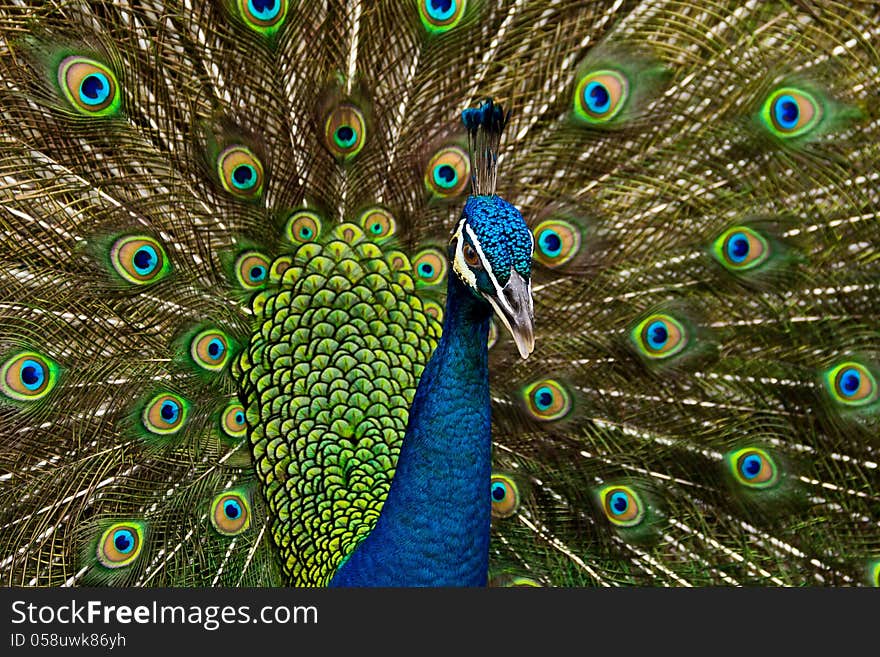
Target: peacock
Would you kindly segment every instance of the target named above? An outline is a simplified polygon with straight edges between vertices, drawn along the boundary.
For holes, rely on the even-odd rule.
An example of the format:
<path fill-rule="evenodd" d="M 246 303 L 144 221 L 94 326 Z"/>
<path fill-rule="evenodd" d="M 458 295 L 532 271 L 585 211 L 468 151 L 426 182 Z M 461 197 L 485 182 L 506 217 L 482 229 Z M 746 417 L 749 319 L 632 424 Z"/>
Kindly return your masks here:
<path fill-rule="evenodd" d="M 322 0 L 1 0 L 0 28 L 0 581 L 7 586 L 851 586 L 880 584 L 880 224 L 880 8 L 873 2 L 718 0 Z"/>

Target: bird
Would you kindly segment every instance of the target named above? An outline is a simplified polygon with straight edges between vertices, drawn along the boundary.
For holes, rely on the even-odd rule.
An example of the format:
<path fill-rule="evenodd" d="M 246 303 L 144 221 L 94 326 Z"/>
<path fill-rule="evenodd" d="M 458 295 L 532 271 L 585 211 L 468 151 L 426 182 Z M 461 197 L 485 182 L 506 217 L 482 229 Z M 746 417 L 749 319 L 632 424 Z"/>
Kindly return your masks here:
<path fill-rule="evenodd" d="M 8 586 L 855 586 L 880 584 L 880 361 L 878 224 L 880 144 L 878 6 L 869 2 L 681 0 L 324 0 L 148 0 L 3 1 L 0 12 L 0 582 Z"/>

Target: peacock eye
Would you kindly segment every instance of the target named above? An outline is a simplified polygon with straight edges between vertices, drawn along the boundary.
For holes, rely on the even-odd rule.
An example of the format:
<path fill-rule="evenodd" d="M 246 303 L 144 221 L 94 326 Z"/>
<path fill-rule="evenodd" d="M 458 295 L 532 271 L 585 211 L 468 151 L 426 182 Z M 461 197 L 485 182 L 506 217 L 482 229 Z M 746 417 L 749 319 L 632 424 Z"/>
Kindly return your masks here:
<path fill-rule="evenodd" d="M 515 483 L 510 477 L 500 474 L 494 474 L 491 479 L 490 490 L 491 502 L 492 506 L 491 513 L 493 517 L 500 518 L 504 518 L 512 516 L 518 508 L 519 504 L 519 494 L 518 489 Z"/>
<path fill-rule="evenodd" d="M 246 290 L 254 290 L 262 288 L 266 283 L 268 276 L 270 265 L 269 258 L 259 252 L 253 251 L 249 251 L 240 255 L 236 262 L 235 269 L 236 277 L 239 284 Z"/>
<path fill-rule="evenodd" d="M 65 97 L 80 113 L 96 116 L 103 116 L 113 114 L 119 109 L 121 102 L 118 83 L 113 73 L 106 66 L 95 60 L 79 56 L 69 56 L 60 63 L 58 71 L 58 81 Z"/>
<path fill-rule="evenodd" d="M 446 259 L 441 252 L 436 249 L 431 248 L 422 251 L 416 255 L 413 261 L 413 270 L 418 284 L 425 285 L 434 285 L 440 282 L 446 274 Z"/>
<path fill-rule="evenodd" d="M 606 123 L 615 117 L 624 107 L 628 92 L 628 82 L 620 73 L 610 70 L 602 70 L 589 73 L 580 80 L 576 88 L 575 103 L 575 111 L 580 118 L 591 124 L 601 124 Z"/>
<path fill-rule="evenodd" d="M 225 408 L 221 416 L 221 430 L 228 436 L 232 438 L 241 438 L 245 436 L 247 429 L 246 424 L 245 409 L 239 402 L 234 402 Z"/>
<path fill-rule="evenodd" d="M 558 382 L 552 379 L 543 379 L 529 385 L 523 391 L 527 411 L 535 420 L 548 421 L 556 420 L 565 416 L 570 412 L 572 405 L 571 398 L 567 390 Z"/>
<path fill-rule="evenodd" d="M 440 33 L 450 30 L 459 23 L 464 15 L 466 7 L 466 0 L 419 0 L 418 9 L 421 21 L 427 30 L 434 33 Z"/>
<path fill-rule="evenodd" d="M 221 183 L 225 190 L 237 196 L 244 198 L 258 198 L 262 192 L 264 181 L 264 173 L 262 164 L 255 154 L 247 147 L 239 145 L 227 147 L 217 158 L 217 172 Z"/>
<path fill-rule="evenodd" d="M 364 117 L 361 111 L 352 105 L 346 104 L 338 107 L 328 116 L 325 125 L 325 140 L 328 148 L 334 156 L 343 159 L 349 159 L 358 154 L 365 144 L 366 134 L 366 125 Z"/>
<path fill-rule="evenodd" d="M 665 314 L 656 314 L 648 317 L 638 324 L 632 332 L 632 336 L 640 352 L 645 356 L 652 359 L 661 359 L 669 357 L 679 352 L 685 347 L 687 340 L 684 327 L 675 319 Z"/>
<path fill-rule="evenodd" d="M 43 397 L 53 389 L 57 380 L 57 373 L 58 369 L 54 362 L 35 352 L 22 352 L 7 360 L 0 371 L 0 391 L 9 398 L 20 401 L 32 401 Z"/>
<path fill-rule="evenodd" d="M 214 371 L 222 369 L 228 361 L 229 353 L 229 339 L 223 332 L 216 330 L 206 330 L 195 336 L 190 345 L 190 354 L 196 364 L 205 369 Z"/>
<path fill-rule="evenodd" d="M 248 529 L 250 522 L 250 505 L 247 499 L 243 494 L 236 492 L 226 492 L 217 496 L 212 504 L 211 519 L 213 525 L 219 533 L 230 536 L 239 534 Z"/>
<path fill-rule="evenodd" d="M 482 268 L 481 262 L 478 253 L 471 244 L 465 242 L 463 246 L 463 256 L 466 263 L 473 268 Z"/>
<path fill-rule="evenodd" d="M 155 396 L 144 408 L 142 415 L 142 421 L 145 428 L 151 433 L 165 435 L 177 433 L 184 426 L 188 411 L 188 403 L 177 395 L 166 393 Z"/>
<path fill-rule="evenodd" d="M 732 228 L 724 232 L 715 242 L 714 249 L 716 256 L 727 268 L 736 271 L 744 271 L 755 268 L 765 262 L 770 257 L 770 247 L 768 242 L 759 234 L 750 228 L 743 226 Z"/>
<path fill-rule="evenodd" d="M 111 248 L 110 259 L 115 271 L 128 282 L 138 285 L 144 285 L 154 283 L 164 277 L 170 270 L 170 265 L 166 254 L 163 248 L 156 240 L 146 236 L 130 236 L 118 239 Z"/>
<path fill-rule="evenodd" d="M 579 251 L 581 244 L 581 233 L 570 223 L 560 220 L 548 220 L 539 224 L 534 231 L 536 247 L 534 256 L 536 260 L 548 267 L 555 268 L 569 262 Z"/>
<path fill-rule="evenodd" d="M 863 406 L 878 400 L 878 390 L 876 381 L 872 373 L 864 366 L 855 362 L 845 362 L 827 371 L 825 375 L 826 386 L 834 399 L 839 403 L 850 406 Z"/>
<path fill-rule="evenodd" d="M 635 526 L 641 522 L 644 516 L 644 508 L 641 500 L 636 491 L 627 486 L 610 486 L 601 490 L 599 494 L 602 506 L 606 516 L 613 524 L 625 527 Z"/>
<path fill-rule="evenodd" d="M 301 210 L 293 213 L 288 219 L 286 226 L 286 233 L 289 240 L 295 243 L 306 243 L 315 241 L 321 230 L 321 218 L 315 213 L 308 210 Z"/>
<path fill-rule="evenodd" d="M 447 146 L 436 153 L 430 160 L 425 177 L 425 183 L 429 191 L 439 198 L 446 198 L 458 195 L 465 189 L 470 177 L 470 164 L 468 154 L 461 148 L 457 146 Z"/>
<path fill-rule="evenodd" d="M 277 31 L 283 23 L 288 10 L 288 0 L 238 0 L 238 9 L 245 23 L 254 30 L 263 34 L 271 34 Z"/>
<path fill-rule="evenodd" d="M 791 138 L 801 136 L 813 129 L 819 122 L 822 116 L 822 108 L 813 96 L 805 91 L 789 87 L 775 90 L 766 100 L 762 110 L 764 120 L 774 134 L 783 138 Z"/>
<path fill-rule="evenodd" d="M 727 461 L 737 481 L 746 486 L 754 488 L 767 488 L 773 486 L 778 480 L 778 470 L 772 458 L 763 450 L 756 448 L 744 448 L 727 455 Z"/>
<path fill-rule="evenodd" d="M 382 239 L 392 236 L 396 231 L 396 223 L 394 217 L 387 211 L 382 208 L 373 208 L 361 214 L 360 223 L 366 234 L 369 238 L 376 239 Z"/>
<path fill-rule="evenodd" d="M 143 526 L 134 522 L 122 522 L 111 525 L 104 531 L 98 543 L 96 556 L 103 565 L 108 568 L 119 568 L 130 564 L 137 558 L 141 551 L 143 543 Z"/>

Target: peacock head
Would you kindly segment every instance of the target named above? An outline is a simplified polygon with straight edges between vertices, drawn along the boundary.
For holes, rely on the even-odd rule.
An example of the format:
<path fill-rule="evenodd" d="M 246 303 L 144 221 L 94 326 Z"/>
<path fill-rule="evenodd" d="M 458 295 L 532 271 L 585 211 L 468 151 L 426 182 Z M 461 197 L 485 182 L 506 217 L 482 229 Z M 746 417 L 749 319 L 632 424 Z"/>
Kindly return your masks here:
<path fill-rule="evenodd" d="M 531 289 L 531 264 L 534 247 L 534 239 L 521 214 L 513 205 L 495 195 L 469 196 L 450 243 L 449 256 L 453 270 L 460 281 L 478 297 L 488 303 L 511 334 L 523 359 L 527 358 L 534 348 L 535 341 L 534 334 L 533 303 Z"/>

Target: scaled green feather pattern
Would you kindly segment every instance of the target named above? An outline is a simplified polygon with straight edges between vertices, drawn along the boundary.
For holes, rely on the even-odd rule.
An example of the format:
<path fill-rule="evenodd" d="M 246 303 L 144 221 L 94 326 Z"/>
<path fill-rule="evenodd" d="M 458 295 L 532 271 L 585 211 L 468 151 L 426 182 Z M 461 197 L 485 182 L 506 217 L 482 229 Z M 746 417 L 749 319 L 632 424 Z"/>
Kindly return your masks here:
<path fill-rule="evenodd" d="M 421 373 L 439 338 L 440 325 L 424 311 L 415 291 L 408 263 L 397 251 L 386 255 L 374 244 L 366 240 L 359 226 L 343 224 L 323 243 L 309 243 L 297 248 L 287 268 L 272 266 L 281 276 L 256 301 L 258 327 L 239 363 L 256 470 L 273 516 L 272 534 L 282 556 L 285 573 L 295 585 L 325 585 L 341 562 L 375 525 L 390 486 L 412 399 Z"/>

